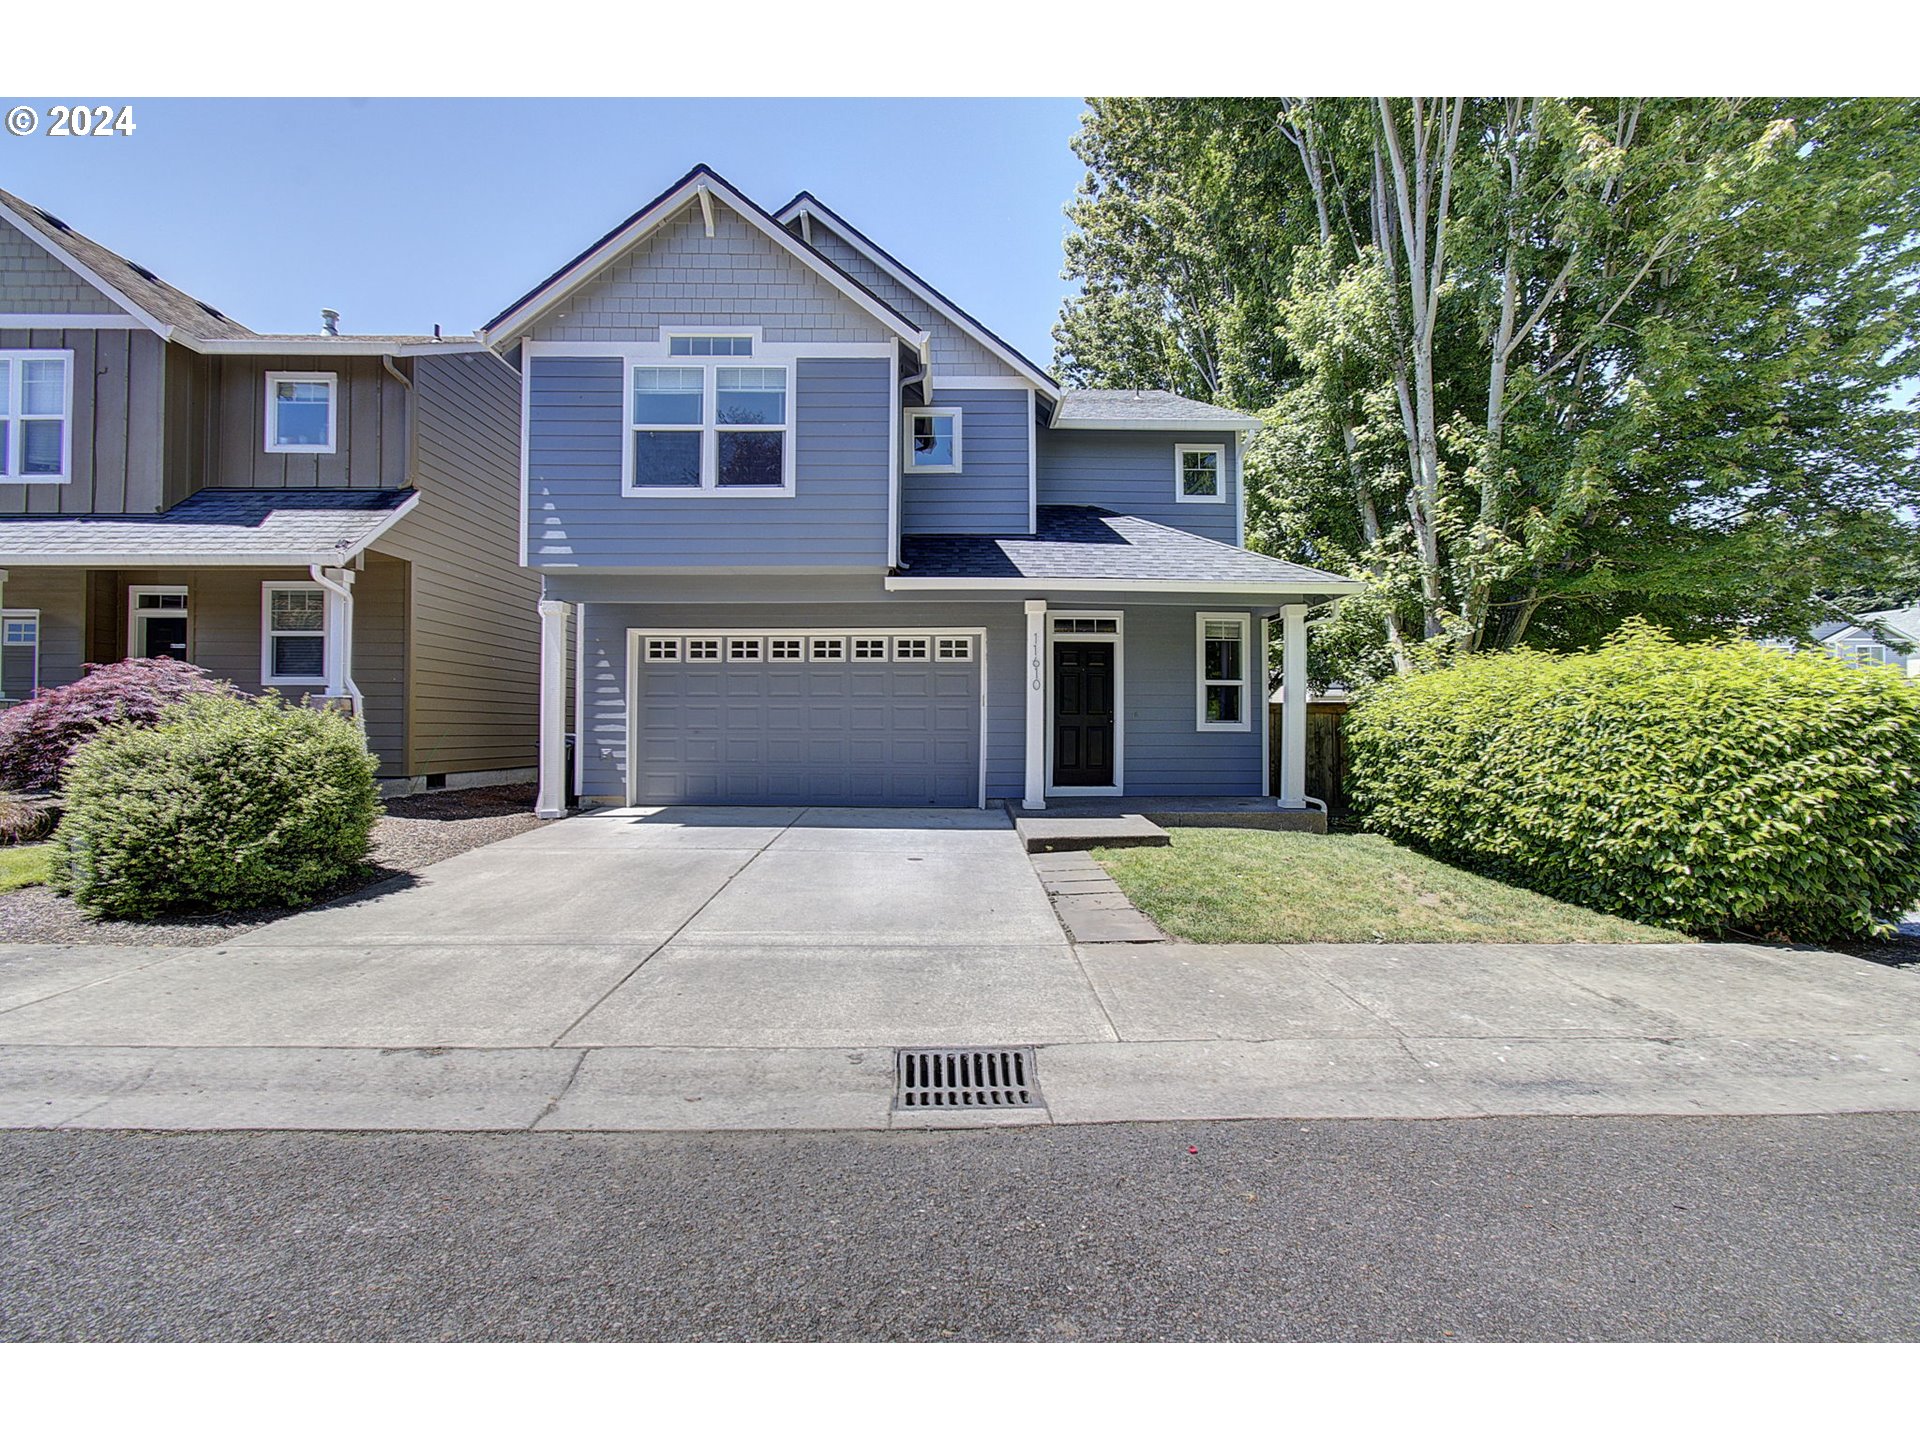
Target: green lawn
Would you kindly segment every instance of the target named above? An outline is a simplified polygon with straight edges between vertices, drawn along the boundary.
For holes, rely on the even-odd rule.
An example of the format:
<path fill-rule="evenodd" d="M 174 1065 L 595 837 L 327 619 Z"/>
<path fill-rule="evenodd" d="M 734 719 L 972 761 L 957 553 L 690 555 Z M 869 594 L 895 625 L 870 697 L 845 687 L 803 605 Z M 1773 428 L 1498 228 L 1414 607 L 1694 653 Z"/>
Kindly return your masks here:
<path fill-rule="evenodd" d="M 0 893 L 45 883 L 49 880 L 53 846 L 45 843 L 27 845 L 0 847 Z"/>
<path fill-rule="evenodd" d="M 1134 903 L 1170 934 L 1196 942 L 1640 942 L 1685 940 L 1686 936 L 1587 910 L 1469 873 L 1368 834 L 1317 835 L 1224 828 L 1174 828 L 1170 848 L 1105 848 L 1094 852 Z"/>

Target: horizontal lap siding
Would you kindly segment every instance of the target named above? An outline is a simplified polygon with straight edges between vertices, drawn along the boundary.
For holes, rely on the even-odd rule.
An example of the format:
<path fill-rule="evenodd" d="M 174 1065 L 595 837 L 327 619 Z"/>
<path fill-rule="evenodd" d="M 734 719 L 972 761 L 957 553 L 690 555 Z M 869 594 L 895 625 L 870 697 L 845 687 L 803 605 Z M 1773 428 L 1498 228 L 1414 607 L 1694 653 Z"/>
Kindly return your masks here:
<path fill-rule="evenodd" d="M 1142 518 L 1229 544 L 1240 544 L 1233 475 L 1234 437 L 1230 432 L 1194 434 L 1152 431 L 1041 430 L 1038 439 L 1038 504 L 1096 506 Z M 1176 501 L 1175 446 L 1181 444 L 1226 446 L 1227 471 L 1223 478 L 1224 499 L 1217 503 L 1183 503 Z"/>
<path fill-rule="evenodd" d="M 379 549 L 411 564 L 409 737 L 411 774 L 441 774 L 529 767 L 536 759 L 539 649 L 538 578 L 519 566 L 519 388 L 514 376 L 490 356 L 439 356 L 420 359 L 415 372 L 416 438 L 415 476 L 420 496 L 412 511 L 379 541 Z"/>
<path fill-rule="evenodd" d="M 621 495 L 623 363 L 619 359 L 537 356 L 528 359 L 529 427 L 528 453 L 529 559 L 535 565 L 624 566 L 883 566 L 887 555 L 889 369 L 883 360 L 800 360 L 796 380 L 796 493 L 790 497 L 693 496 L 664 499 Z"/>
<path fill-rule="evenodd" d="M 1263 699 L 1259 620 L 1248 614 L 1248 681 L 1246 700 L 1252 723 L 1247 731 L 1201 731 L 1196 728 L 1198 656 L 1195 610 L 1171 607 L 1131 607 L 1125 610 L 1124 726 L 1125 791 L 1135 795 L 1257 795 L 1265 792 L 1261 722 Z M 1237 614 L 1225 606 L 1205 613 Z"/>
<path fill-rule="evenodd" d="M 39 610 L 39 675 L 41 688 L 53 688 L 79 679 L 85 655 L 86 572 L 76 569 L 13 568 L 0 590 L 0 599 L 7 610 L 30 609 Z"/>
<path fill-rule="evenodd" d="M 0 348 L 71 351 L 72 389 L 70 478 L 64 483 L 0 484 L 0 515 L 154 514 L 165 507 L 162 482 L 165 343 L 147 330 L 67 330 L 0 330 Z"/>
<path fill-rule="evenodd" d="M 989 798 L 1019 796 L 1023 782 L 1024 701 L 1021 689 L 1025 620 L 1018 603 L 991 605 L 810 604 L 709 606 L 592 603 L 584 606 L 585 694 L 582 751 L 584 766 L 583 795 L 625 797 L 627 728 L 627 634 L 628 630 L 726 629 L 749 633 L 779 630 L 881 630 L 911 632 L 917 628 L 984 628 L 986 632 L 987 730 L 984 738 Z"/>
<path fill-rule="evenodd" d="M 903 533 L 1015 535 L 1030 534 L 1029 454 L 1030 450 L 1029 392 L 1023 389 L 936 390 L 935 406 L 961 409 L 961 472 L 954 474 L 916 474 L 909 469 L 902 475 L 902 523 Z"/>

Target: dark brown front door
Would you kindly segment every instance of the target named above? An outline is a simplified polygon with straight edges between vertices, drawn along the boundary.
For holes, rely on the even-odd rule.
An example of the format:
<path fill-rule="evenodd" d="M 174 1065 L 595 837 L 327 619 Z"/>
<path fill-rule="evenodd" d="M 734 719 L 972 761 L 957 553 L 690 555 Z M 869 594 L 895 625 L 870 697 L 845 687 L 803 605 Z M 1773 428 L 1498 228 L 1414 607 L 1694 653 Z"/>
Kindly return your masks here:
<path fill-rule="evenodd" d="M 1115 720 L 1114 695 L 1114 646 L 1107 643 L 1056 643 L 1053 660 L 1054 734 L 1053 785 L 1067 787 L 1100 787 L 1113 785 Z"/>

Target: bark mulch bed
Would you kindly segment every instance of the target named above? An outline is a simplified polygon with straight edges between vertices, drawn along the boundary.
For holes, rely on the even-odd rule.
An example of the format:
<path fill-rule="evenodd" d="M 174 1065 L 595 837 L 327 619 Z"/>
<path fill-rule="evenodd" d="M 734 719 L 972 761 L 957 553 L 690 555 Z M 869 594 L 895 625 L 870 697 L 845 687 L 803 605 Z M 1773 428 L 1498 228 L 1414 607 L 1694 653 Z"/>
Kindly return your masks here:
<path fill-rule="evenodd" d="M 317 901 L 315 905 L 343 899 L 460 854 L 550 823 L 533 816 L 534 786 L 516 785 L 424 793 L 385 802 L 385 815 L 375 824 L 369 872 Z M 81 943 L 168 946 L 215 945 L 298 911 L 284 907 L 218 914 L 182 915 L 145 923 L 91 920 L 71 901 L 40 885 L 0 895 L 0 943 Z"/>

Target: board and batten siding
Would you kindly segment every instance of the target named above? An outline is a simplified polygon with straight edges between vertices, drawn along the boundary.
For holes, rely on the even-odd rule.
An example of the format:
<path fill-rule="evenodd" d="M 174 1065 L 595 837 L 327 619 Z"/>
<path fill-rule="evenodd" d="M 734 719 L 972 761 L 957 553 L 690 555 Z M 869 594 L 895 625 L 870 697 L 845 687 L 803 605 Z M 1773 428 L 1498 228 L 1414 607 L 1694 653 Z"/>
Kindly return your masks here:
<path fill-rule="evenodd" d="M 408 774 L 425 775 L 527 768 L 536 762 L 539 658 L 538 576 L 519 566 L 519 386 L 515 375 L 489 355 L 422 356 L 415 364 L 415 481 L 420 497 L 412 510 L 379 540 L 375 551 L 407 560 L 411 579 L 409 601 Z"/>
<path fill-rule="evenodd" d="M 119 329 L 0 330 L 0 350 L 36 349 L 71 352 L 70 477 L 64 482 L 0 483 L 0 515 L 155 514 L 169 503 L 163 492 L 163 416 L 165 388 L 166 344 L 150 331 Z"/>
<path fill-rule="evenodd" d="M 0 220 L 0 312 L 22 315 L 124 315 L 122 308 L 51 254 L 42 245 L 8 221 Z"/>
<path fill-rule="evenodd" d="M 918 474 L 903 468 L 901 504 L 903 534 L 1030 535 L 1030 392 L 1025 389 L 935 390 L 934 408 L 960 408 L 962 469 L 957 473 Z M 909 443 L 903 422 L 903 447 Z"/>
<path fill-rule="evenodd" d="M 802 359 L 796 362 L 796 482 L 793 496 L 685 495 L 661 498 L 621 495 L 624 363 L 616 358 L 534 355 L 526 360 L 529 395 L 528 478 L 528 560 L 533 566 L 598 567 L 884 567 L 888 555 L 889 413 L 892 402 L 887 361 L 877 359 Z"/>
<path fill-rule="evenodd" d="M 1017 371 L 867 258 L 816 216 L 811 223 L 812 247 L 928 333 L 936 382 L 942 372 L 958 376 L 996 376 L 1019 375 Z M 798 219 L 788 228 L 797 235 L 801 234 Z"/>
<path fill-rule="evenodd" d="M 409 443 L 406 388 L 387 372 L 379 357 L 303 355 L 277 358 L 241 357 L 199 357 L 175 369 L 193 376 L 188 413 L 170 412 L 170 423 L 186 425 L 199 434 L 170 438 L 169 450 L 200 457 L 178 499 L 198 487 L 295 489 L 334 488 L 366 489 L 393 488 L 406 484 Z M 336 375 L 336 447 L 328 454 L 269 453 L 266 448 L 266 374 L 279 371 Z"/>
<path fill-rule="evenodd" d="M 1228 544 L 1239 545 L 1238 498 L 1234 477 L 1235 437 L 1231 432 L 1205 433 L 1143 431 L 1043 430 L 1038 435 L 1038 504 L 1096 506 L 1142 518 Z M 1212 503 L 1183 503 L 1176 500 L 1175 448 L 1179 445 L 1224 445 L 1227 462 L 1221 501 Z"/>
<path fill-rule="evenodd" d="M 625 342 L 657 339 L 660 326 L 761 327 L 763 340 L 772 343 L 879 342 L 890 335 L 882 323 L 799 257 L 781 247 L 714 196 L 715 234 L 708 237 L 699 203 L 692 203 L 535 322 L 528 337 L 536 340 Z"/>

